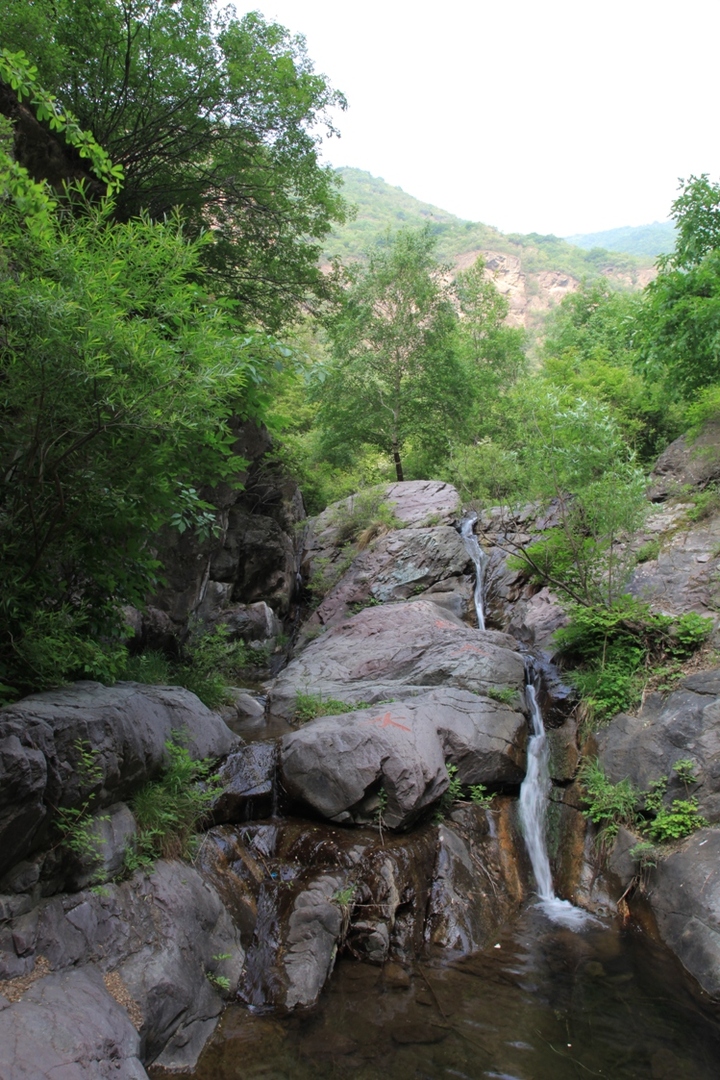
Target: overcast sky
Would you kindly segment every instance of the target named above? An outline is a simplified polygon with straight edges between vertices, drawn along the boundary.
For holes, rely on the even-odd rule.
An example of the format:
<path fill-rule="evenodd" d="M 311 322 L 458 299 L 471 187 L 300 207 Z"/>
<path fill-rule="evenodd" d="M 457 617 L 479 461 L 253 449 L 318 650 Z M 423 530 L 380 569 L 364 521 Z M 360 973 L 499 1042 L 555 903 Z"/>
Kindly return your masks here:
<path fill-rule="evenodd" d="M 720 0 L 446 0 L 425 6 L 418 0 L 257 0 L 256 4 L 236 0 L 237 11 L 256 10 L 305 36 L 315 67 L 348 97 L 349 110 L 338 119 L 343 138 L 326 143 L 325 157 L 335 166 L 348 165 L 364 169 L 415 196 L 467 219 L 482 221 L 508 231 L 572 234 L 667 219 L 679 178 L 708 171 L 715 180 L 720 172 L 718 45 L 720 38 Z"/>

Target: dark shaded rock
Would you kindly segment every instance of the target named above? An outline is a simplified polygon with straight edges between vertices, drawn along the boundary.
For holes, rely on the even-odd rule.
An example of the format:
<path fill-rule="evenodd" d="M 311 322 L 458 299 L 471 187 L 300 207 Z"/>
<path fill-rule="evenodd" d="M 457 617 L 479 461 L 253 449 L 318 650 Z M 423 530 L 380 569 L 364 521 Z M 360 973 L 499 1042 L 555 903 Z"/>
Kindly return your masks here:
<path fill-rule="evenodd" d="M 514 640 L 498 632 L 473 630 L 448 612 L 424 599 L 368 608 L 334 627 L 306 647 L 275 680 L 270 693 L 270 711 L 276 715 L 293 717 L 297 692 L 320 694 L 325 697 L 350 703 L 406 699 L 422 690 L 442 685 L 482 693 L 491 688 L 523 688 L 525 675 L 522 657 L 514 650 Z"/>
<path fill-rule="evenodd" d="M 525 717 L 508 707 L 465 691 L 450 688 L 431 691 L 408 701 L 315 720 L 281 741 L 281 767 L 283 782 L 288 794 L 310 805 L 329 820 L 367 824 L 380 816 L 389 828 L 404 828 L 447 790 L 446 760 L 458 767 L 458 779 L 465 784 L 518 784 L 524 776 Z M 378 801 L 382 789 L 384 805 Z"/>
<path fill-rule="evenodd" d="M 133 814 L 125 803 L 116 803 L 93 815 L 92 827 L 87 834 L 89 844 L 86 850 L 68 859 L 69 871 L 66 877 L 66 887 L 72 890 L 80 890 L 90 885 L 105 882 L 117 876 L 123 869 L 126 851 L 130 848 L 137 832 L 137 825 Z"/>
<path fill-rule="evenodd" d="M 515 913 L 527 894 L 524 869 L 517 857 L 518 850 L 522 850 L 522 840 L 513 823 L 512 807 L 509 800 L 495 798 L 489 810 L 475 806 L 459 806 L 438 829 L 438 850 L 432 880 L 425 934 L 428 943 L 456 953 L 467 955 L 486 947 L 492 935 Z"/>
<path fill-rule="evenodd" d="M 19 1001 L 0 1011 L 0 1076 L 5 1080 L 140 1080 L 147 1080 L 147 1074 L 140 1061 L 140 1039 L 125 1010 L 108 992 L 99 971 L 90 966 L 52 974 L 34 983 Z"/>
<path fill-rule="evenodd" d="M 216 824 L 239 822 L 254 816 L 260 817 L 269 815 L 272 808 L 277 756 L 277 743 L 255 742 L 247 745 L 228 757 L 219 772 L 218 777 L 222 790 L 210 808 L 212 818 Z"/>
<path fill-rule="evenodd" d="M 685 967 L 698 981 L 705 991 L 714 998 L 720 997 L 720 830 L 702 829 L 683 842 L 681 847 L 659 863 L 652 879 L 651 902 L 663 940 L 677 955 Z"/>
<path fill-rule="evenodd" d="M 692 785 L 692 794 L 697 796 L 701 811 L 711 822 L 720 821 L 720 694 L 716 693 L 720 679 L 718 670 L 692 676 L 684 680 L 679 689 L 664 702 L 658 695 L 650 695 L 637 716 L 621 714 L 597 736 L 600 761 L 610 779 L 615 783 L 627 776 L 638 789 L 647 789 L 650 783 L 664 775 L 670 778 L 669 797 L 686 798 L 685 788 L 672 770 L 674 764 L 680 759 L 689 759 L 696 764 L 697 783 Z"/>
<path fill-rule="evenodd" d="M 217 715 L 206 708 L 195 695 L 181 688 L 119 683 L 112 687 L 87 682 L 30 696 L 0 710 L 0 874 L 42 844 L 55 807 L 79 807 L 92 796 L 92 808 L 100 808 L 122 800 L 160 772 L 166 757 L 165 744 L 175 732 L 183 737 L 193 758 L 222 757 L 237 746 L 238 740 Z M 83 767 L 82 753 L 92 754 L 92 769 Z"/>
<path fill-rule="evenodd" d="M 101 891 L 87 891 L 46 900 L 32 914 L 10 922 L 6 929 L 13 945 L 3 950 L 3 960 L 22 959 L 25 971 L 31 971 L 38 956 L 45 956 L 54 972 L 76 967 L 88 971 L 116 972 L 141 1012 L 142 1060 L 153 1060 L 179 1030 L 178 1043 L 172 1053 L 180 1053 L 180 1045 L 199 1048 L 195 1031 L 209 1033 L 222 1008 L 222 999 L 205 974 L 215 968 L 213 957 L 229 953 L 219 972 L 230 980 L 231 989 L 236 986 L 245 956 L 238 932 L 215 890 L 188 864 L 159 861 L 150 875 L 138 873 L 121 885 L 105 885 Z M 4 977 L 17 973 L 6 969 Z"/>

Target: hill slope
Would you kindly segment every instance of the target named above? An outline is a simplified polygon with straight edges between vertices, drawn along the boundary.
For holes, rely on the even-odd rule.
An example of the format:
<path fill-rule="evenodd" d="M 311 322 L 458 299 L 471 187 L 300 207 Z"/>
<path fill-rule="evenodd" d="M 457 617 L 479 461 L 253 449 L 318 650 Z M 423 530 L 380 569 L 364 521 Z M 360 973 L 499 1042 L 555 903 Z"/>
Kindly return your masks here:
<path fill-rule="evenodd" d="M 510 323 L 534 329 L 541 323 L 547 311 L 585 280 L 607 278 L 620 288 L 631 289 L 642 287 L 655 275 L 650 259 L 596 249 L 588 252 L 554 236 L 507 234 L 485 224 L 466 221 L 430 204 L 424 203 L 365 171 L 351 168 L 342 168 L 337 171 L 343 178 L 345 195 L 357 208 L 356 218 L 334 232 L 326 244 L 326 256 L 348 260 L 359 258 L 372 243 L 382 240 L 386 233 L 405 226 L 429 225 L 436 238 L 438 257 L 458 270 L 470 267 L 480 255 L 496 284 L 510 302 Z"/>
<path fill-rule="evenodd" d="M 675 245 L 675 227 L 673 221 L 664 221 L 636 227 L 624 227 L 588 234 L 579 234 L 565 238 L 566 242 L 586 250 L 598 247 L 608 251 L 628 253 L 642 258 L 655 257 L 672 252 Z"/>

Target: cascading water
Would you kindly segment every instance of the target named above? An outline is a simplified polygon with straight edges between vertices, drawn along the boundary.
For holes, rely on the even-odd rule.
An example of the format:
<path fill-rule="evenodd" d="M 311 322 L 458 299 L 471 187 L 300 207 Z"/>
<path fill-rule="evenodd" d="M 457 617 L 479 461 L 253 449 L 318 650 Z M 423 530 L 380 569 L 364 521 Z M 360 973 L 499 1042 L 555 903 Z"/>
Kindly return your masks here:
<path fill-rule="evenodd" d="M 479 630 L 485 630 L 483 587 L 484 583 L 484 569 L 488 558 L 475 536 L 473 529 L 477 519 L 477 514 L 473 514 L 461 522 L 461 534 L 464 541 L 465 547 L 475 566 L 476 576 L 474 595 L 474 602 L 478 623 Z"/>
<path fill-rule="evenodd" d="M 554 891 L 545 835 L 548 797 L 550 792 L 549 748 L 541 711 L 537 698 L 537 688 L 535 672 L 530 667 L 526 689 L 526 698 L 530 714 L 532 730 L 527 749 L 527 772 L 520 790 L 520 813 L 525 841 L 536 882 L 539 906 L 551 920 L 570 926 L 579 926 L 595 920 L 585 912 L 565 900 L 557 898 Z"/>

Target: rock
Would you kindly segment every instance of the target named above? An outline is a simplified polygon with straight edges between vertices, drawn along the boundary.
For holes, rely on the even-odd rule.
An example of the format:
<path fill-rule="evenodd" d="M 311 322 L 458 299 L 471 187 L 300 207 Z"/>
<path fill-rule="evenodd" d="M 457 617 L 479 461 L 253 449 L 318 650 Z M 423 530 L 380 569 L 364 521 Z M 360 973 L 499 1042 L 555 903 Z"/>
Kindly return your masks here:
<path fill-rule="evenodd" d="M 140 1038 L 125 1010 L 108 992 L 99 971 L 89 966 L 51 974 L 31 985 L 19 1001 L 0 1011 L 0 1076 L 5 1080 L 140 1080 L 147 1080 L 147 1074 L 140 1061 Z"/>
<path fill-rule="evenodd" d="M 681 488 L 688 485 L 702 488 L 712 481 L 720 478 L 720 423 L 712 422 L 707 424 L 701 434 L 691 443 L 685 434 L 670 444 L 658 459 L 651 475 L 651 484 L 647 497 L 654 502 L 662 501 L 672 494 L 679 492 Z"/>
<path fill-rule="evenodd" d="M 291 1009 L 297 1006 L 310 1006 L 316 1002 L 334 964 L 337 944 L 342 925 L 341 905 L 332 898 L 347 885 L 347 874 L 325 873 L 318 876 L 298 895 L 288 921 L 287 931 L 284 940 L 283 963 L 287 986 L 283 1004 Z"/>
<path fill-rule="evenodd" d="M 599 759 L 609 778 L 615 783 L 627 776 L 637 789 L 647 789 L 650 783 L 664 775 L 669 777 L 668 798 L 687 798 L 685 788 L 672 769 L 677 760 L 690 759 L 695 763 L 698 783 L 691 785 L 691 794 L 697 797 L 702 814 L 712 822 L 720 821 L 720 669 L 689 676 L 665 702 L 659 695 L 650 695 L 637 716 L 621 714 L 597 736 Z"/>
<path fill-rule="evenodd" d="M 315 720 L 281 741 L 281 773 L 287 794 L 306 803 L 331 821 L 362 823 L 380 819 L 390 828 L 405 828 L 447 790 L 446 760 L 458 767 L 457 777 L 463 784 L 519 784 L 524 776 L 525 716 L 489 699 L 450 688 L 431 691 L 407 701 Z"/>
<path fill-rule="evenodd" d="M 385 603 L 396 600 L 405 600 L 451 579 L 443 591 L 462 591 L 464 603 L 453 602 L 464 615 L 472 603 L 472 588 L 463 588 L 462 574 L 471 570 L 470 560 L 460 536 L 456 530 L 447 526 L 433 528 L 394 530 L 357 555 L 348 569 L 323 599 L 316 612 L 317 623 L 331 627 L 349 616 L 353 605 Z"/>
<path fill-rule="evenodd" d="M 242 821 L 254 816 L 261 817 L 269 815 L 272 810 L 277 754 L 276 743 L 255 742 L 243 747 L 228 757 L 218 773 L 218 782 L 222 789 L 209 810 L 213 820 L 217 824 Z"/>
<path fill-rule="evenodd" d="M 294 541 L 272 517 L 260 515 L 241 505 L 234 505 L 227 513 L 227 527 L 222 549 L 210 558 L 208 574 L 211 580 L 232 583 L 231 601 L 246 604 L 263 601 L 280 613 L 286 612 L 295 589 L 296 560 Z"/>
<path fill-rule="evenodd" d="M 98 683 L 86 682 L 30 696 L 0 710 L 0 874 L 41 845 L 56 807 L 80 807 L 92 797 L 92 810 L 123 800 L 161 771 L 165 760 L 165 744 L 174 733 L 182 735 L 193 758 L 222 757 L 237 746 L 238 740 L 217 715 L 205 707 L 195 695 L 181 688 L 122 683 L 108 688 Z"/>
<path fill-rule="evenodd" d="M 424 599 L 368 608 L 342 622 L 308 645 L 275 680 L 270 693 L 270 713 L 289 718 L 294 714 L 297 693 L 311 693 L 350 703 L 405 699 L 425 689 L 443 685 L 482 693 L 491 688 L 521 688 L 524 684 L 524 666 L 522 658 L 514 649 L 514 640 L 496 632 L 471 629 L 450 613 Z"/>
<path fill-rule="evenodd" d="M 83 851 L 71 853 L 74 857 L 69 859 L 70 871 L 66 879 L 66 889 L 80 890 L 92 884 L 99 884 L 115 878 L 123 869 L 126 851 L 130 848 L 137 833 L 137 825 L 133 814 L 125 803 L 116 803 L 93 815 L 92 827 L 87 831 L 88 845 Z"/>
<path fill-rule="evenodd" d="M 475 806 L 460 806 L 438 827 L 438 846 L 425 930 L 427 943 L 464 956 L 486 947 L 490 939 L 518 908 L 527 895 L 522 873 L 515 852 L 521 850 L 522 840 L 512 823 L 509 800 L 495 799 L 490 810 Z"/>
<path fill-rule="evenodd" d="M 200 1048 L 197 1032 L 209 1033 L 222 1010 L 222 999 L 205 974 L 217 968 L 234 989 L 245 957 L 239 934 L 215 891 L 189 864 L 158 861 L 150 875 L 139 872 L 122 885 L 106 885 L 101 889 L 46 900 L 35 910 L 33 922 L 14 920 L 8 924 L 15 956 L 20 951 L 29 958 L 25 968 L 30 971 L 38 956 L 45 956 L 54 972 L 75 968 L 88 972 L 116 973 L 141 1014 L 142 1060 L 153 1061 L 179 1030 L 178 1044 Z M 225 953 L 229 958 L 219 963 L 212 958 Z"/>
<path fill-rule="evenodd" d="M 634 569 L 627 588 L 632 595 L 649 602 L 654 609 L 666 614 L 680 615 L 690 610 L 711 617 L 717 622 L 717 611 L 720 598 L 720 584 L 717 579 L 717 572 L 720 567 L 720 515 L 716 515 L 689 528 L 685 527 L 674 533 L 661 547 L 656 558 L 645 561 Z"/>
<path fill-rule="evenodd" d="M 716 999 L 720 996 L 720 830 L 702 829 L 683 842 L 682 846 L 660 862 L 654 872 L 650 899 L 662 938 L 709 995 Z"/>
<path fill-rule="evenodd" d="M 227 626 L 228 632 L 228 639 L 233 640 L 242 640 L 246 642 L 265 642 L 278 636 L 282 631 L 282 624 L 273 611 L 263 600 L 253 604 L 236 604 L 218 611 L 214 617 L 215 624 Z"/>

